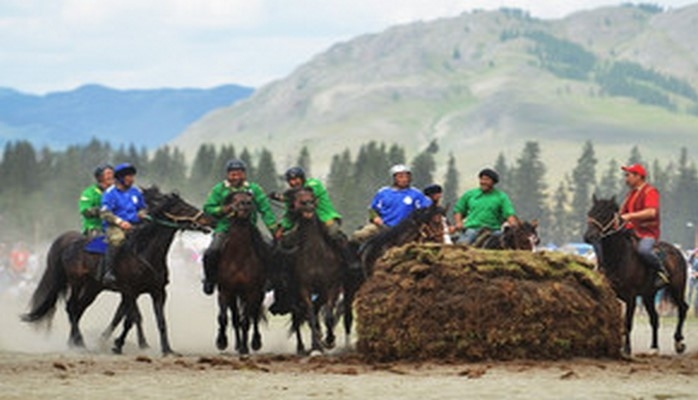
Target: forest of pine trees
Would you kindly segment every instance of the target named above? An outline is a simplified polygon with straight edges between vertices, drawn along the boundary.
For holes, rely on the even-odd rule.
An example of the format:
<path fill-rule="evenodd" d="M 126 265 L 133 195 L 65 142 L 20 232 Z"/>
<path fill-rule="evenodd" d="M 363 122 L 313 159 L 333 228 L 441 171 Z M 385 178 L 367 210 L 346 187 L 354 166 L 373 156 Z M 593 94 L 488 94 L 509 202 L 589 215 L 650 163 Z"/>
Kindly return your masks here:
<path fill-rule="evenodd" d="M 137 180 L 140 185 L 156 184 L 164 190 L 176 190 L 194 204 L 201 205 L 213 185 L 224 176 L 224 167 L 227 160 L 237 157 L 247 162 L 249 179 L 259 183 L 268 192 L 282 190 L 284 186 L 281 167 L 268 149 L 238 149 L 231 145 L 218 146 L 203 143 L 189 166 L 182 152 L 175 148 L 163 147 L 151 153 L 133 146 L 114 148 L 107 143 L 94 140 L 88 144 L 70 147 L 62 151 L 36 148 L 26 140 L 6 144 L 0 165 L 0 241 L 23 240 L 38 243 L 51 239 L 63 231 L 79 228 L 80 220 L 77 211 L 77 199 L 83 188 L 92 183 L 92 169 L 105 160 L 114 164 L 126 161 L 133 163 L 139 170 Z M 647 166 L 651 180 L 662 192 L 662 239 L 686 246 L 693 245 L 694 226 L 698 225 L 698 172 L 686 148 L 677 151 L 676 160 L 645 160 L 637 147 L 631 148 L 626 160 L 598 160 L 592 142 L 584 143 L 574 167 L 562 181 L 548 186 L 547 168 L 541 157 L 542 148 L 538 142 L 527 142 L 515 160 L 509 160 L 502 154 L 491 162 L 503 178 L 499 188 L 509 193 L 521 219 L 539 219 L 544 243 L 562 244 L 572 241 L 580 241 L 592 195 L 606 197 L 615 196 L 620 202 L 625 191 L 620 164 L 642 162 Z M 347 150 L 333 156 L 329 171 L 319 171 L 312 167 L 312 155 L 305 146 L 293 160 L 314 175 L 323 178 L 338 210 L 343 214 L 345 230 L 349 231 L 366 222 L 368 204 L 376 191 L 391 182 L 387 171 L 392 164 L 403 163 L 412 166 L 415 186 L 420 188 L 434 181 L 443 184 L 445 203 L 453 205 L 462 192 L 476 184 L 476 177 L 463 177 L 456 168 L 456 158 L 450 153 L 443 176 L 437 175 L 436 156 L 440 150 L 437 142 L 432 142 L 421 152 L 408 159 L 404 147 L 374 141 L 361 146 L 355 154 Z"/>

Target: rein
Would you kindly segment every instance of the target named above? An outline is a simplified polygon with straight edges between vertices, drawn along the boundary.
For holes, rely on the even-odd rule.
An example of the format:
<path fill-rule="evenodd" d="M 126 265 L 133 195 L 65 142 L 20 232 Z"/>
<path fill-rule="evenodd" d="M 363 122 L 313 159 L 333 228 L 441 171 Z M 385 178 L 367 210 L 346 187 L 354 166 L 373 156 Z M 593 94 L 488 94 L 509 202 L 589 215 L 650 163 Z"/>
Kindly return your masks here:
<path fill-rule="evenodd" d="M 610 236 L 621 231 L 625 226 L 626 222 L 621 220 L 619 212 L 615 212 L 613 218 L 605 225 L 600 222 L 596 219 L 592 217 L 588 216 L 588 222 L 596 226 L 600 231 L 602 237 Z"/>
<path fill-rule="evenodd" d="M 184 227 L 183 223 L 198 224 L 196 221 L 203 215 L 203 211 L 199 211 L 193 216 L 178 216 L 167 212 L 163 212 L 163 215 L 168 219 L 156 218 L 158 217 L 147 216 L 145 219 L 149 220 L 159 225 L 172 228 L 180 229 Z"/>

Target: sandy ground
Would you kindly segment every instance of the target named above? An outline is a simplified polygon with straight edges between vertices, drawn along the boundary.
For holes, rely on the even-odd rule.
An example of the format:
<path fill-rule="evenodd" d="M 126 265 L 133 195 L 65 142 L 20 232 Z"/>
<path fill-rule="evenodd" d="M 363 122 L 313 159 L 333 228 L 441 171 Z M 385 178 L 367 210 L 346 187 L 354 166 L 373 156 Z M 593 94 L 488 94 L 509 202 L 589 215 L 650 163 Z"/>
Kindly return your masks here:
<path fill-rule="evenodd" d="M 135 344 L 135 334 L 130 336 L 123 356 L 110 355 L 110 344 L 98 338 L 110 319 L 119 298 L 113 293 L 104 293 L 86 313 L 82 323 L 88 351 L 75 351 L 68 348 L 66 315 L 62 308 L 56 313 L 51 331 L 37 330 L 19 321 L 18 315 L 25 310 L 29 293 L 4 293 L 0 299 L 0 399 L 30 399 L 213 398 L 331 398 L 423 399 L 428 398 L 525 398 L 548 399 L 570 398 L 649 399 L 698 398 L 698 319 L 690 318 L 686 330 L 688 352 L 680 357 L 673 354 L 672 338 L 674 319 L 665 317 L 662 322 L 661 340 L 662 354 L 655 356 L 646 355 L 649 342 L 649 328 L 643 318 L 639 320 L 633 335 L 636 355 L 631 361 L 589 360 L 491 362 L 471 364 L 421 363 L 374 364 L 365 362 L 349 349 L 341 348 L 328 355 L 311 358 L 299 358 L 294 355 L 295 341 L 287 337 L 287 320 L 274 318 L 263 328 L 264 346 L 261 352 L 246 359 L 241 359 L 230 352 L 219 353 L 214 346 L 217 307 L 214 298 L 204 296 L 200 291 L 200 266 L 173 260 L 167 313 L 172 346 L 183 355 L 163 358 L 158 354 L 159 345 L 149 301 L 144 296 L 140 303 L 144 315 L 146 333 L 152 348 L 140 351 Z"/>

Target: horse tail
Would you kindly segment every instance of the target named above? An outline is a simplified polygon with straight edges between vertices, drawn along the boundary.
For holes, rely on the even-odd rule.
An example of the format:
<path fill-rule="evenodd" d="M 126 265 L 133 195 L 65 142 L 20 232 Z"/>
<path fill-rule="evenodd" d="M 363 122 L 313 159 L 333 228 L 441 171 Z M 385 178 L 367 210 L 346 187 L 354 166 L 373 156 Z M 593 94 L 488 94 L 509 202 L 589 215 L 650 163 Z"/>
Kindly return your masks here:
<path fill-rule="evenodd" d="M 663 293 L 664 300 L 668 300 L 678 306 L 680 306 L 679 302 L 684 301 L 685 297 L 685 293 L 687 269 L 687 263 L 680 250 L 670 244 L 664 242 L 660 242 L 659 246 L 665 254 L 665 260 L 662 261 L 669 273 L 670 285 Z"/>
<path fill-rule="evenodd" d="M 64 247 L 64 241 L 59 238 L 51 246 L 47 256 L 47 263 L 46 268 L 40 281 L 32 296 L 30 303 L 31 307 L 31 311 L 21 316 L 22 321 L 33 323 L 51 320 L 55 311 L 55 307 L 59 297 L 64 297 L 67 290 L 67 278 L 64 263 L 62 258 Z"/>

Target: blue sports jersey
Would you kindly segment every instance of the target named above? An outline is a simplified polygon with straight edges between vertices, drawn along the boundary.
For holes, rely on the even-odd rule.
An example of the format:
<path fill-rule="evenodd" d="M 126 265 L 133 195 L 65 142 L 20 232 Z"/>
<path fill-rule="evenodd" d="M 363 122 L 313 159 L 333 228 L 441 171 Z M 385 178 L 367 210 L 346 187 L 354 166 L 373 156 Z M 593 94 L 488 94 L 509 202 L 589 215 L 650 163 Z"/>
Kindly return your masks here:
<path fill-rule="evenodd" d="M 131 187 L 123 191 L 119 190 L 116 186 L 111 186 L 104 194 L 102 198 L 102 210 L 106 210 L 110 211 L 116 216 L 133 224 L 141 221 L 137 214 L 139 210 L 146 208 L 146 206 L 141 190 L 135 187 Z"/>
<path fill-rule="evenodd" d="M 416 209 L 430 206 L 432 202 L 420 191 L 411 187 L 400 189 L 393 187 L 384 187 L 377 192 L 371 204 L 371 208 L 376 211 L 381 218 L 386 226 L 391 227 L 396 225 Z"/>

